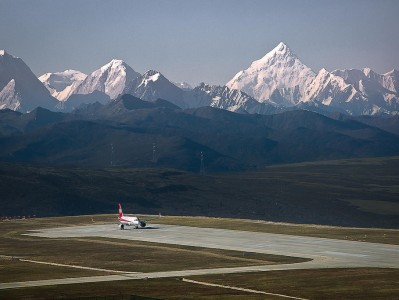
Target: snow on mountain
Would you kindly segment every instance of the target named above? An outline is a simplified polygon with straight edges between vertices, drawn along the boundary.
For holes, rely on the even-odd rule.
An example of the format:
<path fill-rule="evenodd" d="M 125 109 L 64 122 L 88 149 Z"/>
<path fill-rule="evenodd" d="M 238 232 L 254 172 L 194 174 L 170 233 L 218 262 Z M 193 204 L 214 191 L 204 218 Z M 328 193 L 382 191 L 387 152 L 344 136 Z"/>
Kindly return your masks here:
<path fill-rule="evenodd" d="M 136 79 L 129 83 L 124 93 L 130 94 L 143 100 L 152 102 L 160 98 L 168 101 L 182 108 L 186 107 L 183 97 L 184 91 L 171 82 L 166 78 L 159 72 L 154 70 L 149 70 L 142 75 L 136 78 Z"/>
<path fill-rule="evenodd" d="M 141 75 L 135 71 L 128 65 L 124 61 L 120 60 L 113 59 L 113 60 L 99 69 L 93 72 L 89 75 L 86 78 L 73 92 L 73 94 L 89 94 L 95 91 L 99 91 L 104 93 L 112 99 L 116 99 L 120 95 L 125 93 L 125 90 L 128 84 L 135 79 Z"/>
<path fill-rule="evenodd" d="M 193 89 L 193 88 L 189 83 L 182 81 L 184 82 L 173 82 L 173 84 L 174 84 L 181 89 L 184 90 L 188 91 Z"/>
<path fill-rule="evenodd" d="M 130 94 L 143 100 L 149 101 L 153 102 L 158 99 L 164 99 L 182 108 L 196 108 L 204 106 L 210 106 L 236 112 L 263 113 L 269 113 L 277 110 L 273 105 L 259 102 L 242 91 L 231 89 L 225 86 L 213 86 L 202 83 L 193 89 L 185 90 L 179 88 L 167 79 L 158 71 L 151 70 L 134 80 L 126 91 Z"/>
<path fill-rule="evenodd" d="M 338 75 L 329 72 L 324 68 L 319 71 L 316 77 L 311 84 L 307 89 L 304 94 L 304 102 L 311 101 L 315 101 L 320 102 L 325 105 L 336 105 L 341 104 L 344 102 L 350 101 L 354 98 L 362 98 L 360 93 L 357 92 L 355 88 L 351 85 L 345 82 L 343 78 Z"/>
<path fill-rule="evenodd" d="M 226 85 L 228 88 L 241 90 L 251 96 L 260 101 L 264 101 L 271 100 L 279 105 L 294 105 L 299 102 L 304 91 L 316 75 L 312 70 L 301 62 L 292 52 L 287 45 L 281 42 L 275 48 L 260 59 L 253 62 L 248 69 L 238 72 Z"/>
<path fill-rule="evenodd" d="M 359 70 L 355 69 L 343 70 L 336 70 L 332 72 L 322 69 L 305 91 L 303 102 L 310 102 L 320 103 L 326 106 L 340 110 L 352 115 L 360 115 L 364 114 L 371 115 L 379 113 L 390 113 L 398 111 L 399 106 L 398 95 L 393 91 L 389 90 L 383 86 L 380 82 L 384 82 L 384 75 L 380 75 L 374 72 L 370 69 Z M 391 88 L 393 85 L 385 84 Z"/>
<path fill-rule="evenodd" d="M 225 86 L 208 85 L 202 82 L 200 85 L 189 91 L 186 91 L 184 95 L 184 101 L 189 108 L 196 108 L 206 106 L 210 106 L 235 112 L 241 112 L 265 114 L 276 112 L 276 107 L 268 103 L 261 103 L 256 100 L 245 93 L 241 91 L 229 88 Z"/>
<path fill-rule="evenodd" d="M 54 109 L 58 101 L 50 95 L 49 91 L 44 86 L 36 77 L 27 65 L 20 59 L 9 54 L 4 50 L 0 50 L 0 109 L 4 109 L 7 108 L 24 112 L 30 111 L 39 106 L 49 109 Z"/>
<path fill-rule="evenodd" d="M 355 89 L 361 93 L 366 96 L 371 95 L 378 93 L 396 93 L 395 91 L 391 91 L 383 86 L 381 83 L 384 79 L 383 75 L 378 74 L 368 68 L 361 70 L 356 69 L 336 70 L 331 73 L 335 75 L 339 76 L 344 79 L 346 83 L 351 84 Z"/>
<path fill-rule="evenodd" d="M 16 89 L 15 84 L 15 80 L 13 79 L 1 90 L 0 95 L 0 109 L 5 109 L 7 108 L 15 111 L 19 110 L 21 104 L 20 100 L 21 101 L 19 93 Z"/>
<path fill-rule="evenodd" d="M 49 91 L 53 97 L 57 98 L 60 101 L 65 101 L 84 80 L 86 79 L 87 75 L 79 71 L 73 70 L 66 70 L 62 72 L 50 73 L 44 74 L 38 78 L 45 86 Z"/>
<path fill-rule="evenodd" d="M 399 71 L 398 71 L 394 69 L 391 71 L 381 75 L 374 72 L 371 69 L 367 68 L 363 70 L 364 74 L 369 78 L 377 81 L 386 89 L 397 94 L 399 93 Z"/>
<path fill-rule="evenodd" d="M 193 89 L 188 83 L 172 83 L 159 72 L 151 70 L 142 75 L 136 72 L 121 60 L 113 60 L 87 76 L 79 71 L 71 70 L 55 73 L 47 73 L 37 78 L 22 60 L 0 50 L 0 109 L 8 108 L 24 112 L 32 110 L 38 106 L 50 109 L 72 110 L 83 103 L 101 102 L 106 103 L 124 94 L 130 94 L 143 100 L 154 102 L 158 99 L 164 99 L 182 108 L 194 108 L 204 106 L 210 106 L 237 112 L 268 114 L 286 109 L 307 109 L 315 111 L 339 112 L 354 115 L 399 114 L 399 73 L 396 69 L 381 75 L 368 68 L 361 70 L 354 69 L 329 71 L 322 69 L 317 75 L 300 61 L 284 43 L 280 44 L 259 60 L 253 62 L 249 68 L 238 73 L 224 86 L 211 86 L 203 83 Z M 49 92 L 59 100 L 52 97 Z"/>
<path fill-rule="evenodd" d="M 364 114 L 391 113 L 398 113 L 399 109 L 398 91 L 399 87 L 399 72 L 395 70 L 382 75 L 378 74 L 367 68 L 362 70 L 351 69 L 347 70 L 338 70 L 330 72 L 324 69 L 320 70 L 317 75 L 300 61 L 284 43 L 281 43 L 259 60 L 253 62 L 248 69 L 238 72 L 227 84 L 228 88 L 238 89 L 261 101 L 283 107 L 314 108 L 321 107 L 330 111 L 334 109 L 337 111 L 355 115 Z"/>

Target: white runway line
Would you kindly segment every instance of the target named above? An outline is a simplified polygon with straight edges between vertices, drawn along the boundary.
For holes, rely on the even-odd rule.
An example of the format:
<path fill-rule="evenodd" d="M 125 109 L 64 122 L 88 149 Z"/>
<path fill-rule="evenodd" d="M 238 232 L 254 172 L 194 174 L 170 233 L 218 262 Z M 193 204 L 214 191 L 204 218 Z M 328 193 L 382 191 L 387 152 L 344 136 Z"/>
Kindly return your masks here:
<path fill-rule="evenodd" d="M 33 281 L 20 282 L 0 283 L 0 290 L 38 286 L 42 286 L 66 284 L 87 283 L 105 281 L 135 280 L 162 278 L 181 278 L 189 276 L 228 274 L 248 272 L 257 272 L 279 270 L 285 270 L 289 267 L 297 268 L 290 265 L 263 265 L 258 266 L 225 268 L 205 269 L 185 270 L 175 271 L 153 272 L 148 273 L 132 272 L 127 272 L 117 275 L 92 276 L 86 277 L 79 277 L 60 279 L 53 279 Z"/>
<path fill-rule="evenodd" d="M 72 268 L 89 270 L 94 271 L 98 271 L 112 273 L 120 273 L 124 274 L 129 273 L 138 273 L 136 272 L 130 272 L 113 270 L 97 268 L 80 266 L 76 265 L 72 265 L 56 263 L 47 262 L 32 260 L 19 258 L 18 261 L 25 262 L 40 264 L 55 266 L 66 267 Z"/>
<path fill-rule="evenodd" d="M 13 289 L 19 288 L 36 287 L 49 286 L 58 285 L 77 284 L 88 283 L 107 282 L 112 281 L 131 280 L 131 278 L 121 275 L 107 275 L 105 276 L 101 276 L 79 277 L 74 278 L 52 279 L 40 280 L 34 281 L 14 282 L 4 283 L 0 283 L 0 290 Z"/>
<path fill-rule="evenodd" d="M 294 299 L 303 300 L 307 300 L 309 299 L 297 297 L 280 294 L 272 293 L 256 290 L 244 288 L 242 288 L 230 286 L 218 284 L 210 283 L 199 281 L 192 280 L 183 278 L 182 281 L 191 283 L 196 284 L 208 286 L 217 287 L 228 289 L 247 292 L 252 293 L 268 295 L 281 297 L 284 298 Z"/>
<path fill-rule="evenodd" d="M 360 257 L 366 257 L 369 255 L 361 254 L 352 254 L 340 252 L 332 251 L 325 251 L 324 253 L 333 255 L 342 256 Z"/>

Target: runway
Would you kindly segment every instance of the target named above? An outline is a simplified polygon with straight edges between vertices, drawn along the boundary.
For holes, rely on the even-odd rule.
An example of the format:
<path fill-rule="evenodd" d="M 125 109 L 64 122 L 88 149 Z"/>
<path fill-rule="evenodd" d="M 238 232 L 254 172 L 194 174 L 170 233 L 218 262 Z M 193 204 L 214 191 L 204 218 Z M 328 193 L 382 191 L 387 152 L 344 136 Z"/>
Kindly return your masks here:
<path fill-rule="evenodd" d="M 188 270 L 144 273 L 126 273 L 114 275 L 32 281 L 5 283 L 0 283 L 0 289 L 6 289 L 24 287 L 93 282 L 126 280 L 152 278 L 181 277 L 200 275 L 237 273 L 248 272 L 284 270 L 334 268 L 372 267 L 389 268 L 399 268 L 399 245 L 392 245 L 349 241 L 320 238 L 231 230 L 168 225 L 153 225 L 149 228 L 143 229 L 119 230 L 116 224 L 80 226 L 53 228 L 35 231 L 26 235 L 49 238 L 66 238 L 99 237 L 151 242 L 241 251 L 282 255 L 309 258 L 313 260 L 295 264 L 265 265 L 242 267 Z"/>
<path fill-rule="evenodd" d="M 201 247 L 282 255 L 309 258 L 314 261 L 306 262 L 314 268 L 349 267 L 376 267 L 399 268 L 399 245 L 394 245 L 359 242 L 300 236 L 252 232 L 245 231 L 170 225 L 154 225 L 150 228 L 125 230 L 118 230 L 116 225 L 102 225 L 80 226 L 45 229 L 28 234 L 34 236 L 52 238 L 79 237 L 100 237 L 130 240 Z"/>

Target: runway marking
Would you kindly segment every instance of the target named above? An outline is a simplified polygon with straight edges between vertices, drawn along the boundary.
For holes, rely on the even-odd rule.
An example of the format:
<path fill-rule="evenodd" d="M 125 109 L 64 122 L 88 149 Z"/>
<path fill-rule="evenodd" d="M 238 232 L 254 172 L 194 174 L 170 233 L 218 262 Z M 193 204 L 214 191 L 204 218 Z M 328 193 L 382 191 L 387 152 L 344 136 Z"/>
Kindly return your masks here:
<path fill-rule="evenodd" d="M 341 252 L 329 251 L 324 251 L 324 253 L 329 254 L 340 256 L 344 256 L 357 257 L 366 257 L 369 255 L 361 254 L 353 254 Z"/>
<path fill-rule="evenodd" d="M 98 271 L 112 273 L 119 273 L 124 274 L 129 273 L 130 274 L 136 273 L 140 273 L 138 272 L 129 272 L 123 271 L 113 270 L 98 268 L 80 266 L 76 265 L 72 265 L 56 263 L 39 261 L 9 256 L 4 255 L 0 256 L 3 258 L 7 258 L 10 260 L 17 260 L 22 262 L 26 262 L 40 264 L 55 266 L 64 267 L 74 268 L 88 270 L 94 271 Z"/>
<path fill-rule="evenodd" d="M 13 289 L 20 288 L 35 287 L 48 286 L 59 285 L 78 284 L 87 283 L 104 282 L 115 281 L 128 280 L 132 279 L 122 274 L 120 275 L 111 275 L 99 276 L 83 277 L 79 277 L 59 279 L 50 279 L 33 281 L 17 282 L 4 283 L 0 283 L 0 290 Z"/>
<path fill-rule="evenodd" d="M 280 294 L 272 293 L 256 290 L 244 288 L 235 287 L 231 286 L 218 284 L 205 282 L 192 280 L 183 278 L 182 281 L 191 283 L 196 284 L 208 286 L 217 287 L 234 290 L 247 292 L 252 293 L 268 295 L 281 297 L 284 298 L 294 299 L 303 300 L 307 300 L 309 299 L 297 297 Z"/>
<path fill-rule="evenodd" d="M 78 277 L 59 279 L 50 279 L 34 281 L 0 283 L 0 290 L 8 289 L 32 287 L 35 286 L 43 286 L 67 284 L 85 283 L 109 281 L 132 280 L 136 280 L 160 278 L 181 278 L 185 276 L 211 275 L 220 274 L 228 274 L 248 272 L 256 272 L 280 270 L 285 270 L 288 265 L 267 265 L 261 266 L 257 266 L 226 268 L 203 269 L 158 272 L 142 273 L 126 272 L 119 274 L 98 276 Z"/>

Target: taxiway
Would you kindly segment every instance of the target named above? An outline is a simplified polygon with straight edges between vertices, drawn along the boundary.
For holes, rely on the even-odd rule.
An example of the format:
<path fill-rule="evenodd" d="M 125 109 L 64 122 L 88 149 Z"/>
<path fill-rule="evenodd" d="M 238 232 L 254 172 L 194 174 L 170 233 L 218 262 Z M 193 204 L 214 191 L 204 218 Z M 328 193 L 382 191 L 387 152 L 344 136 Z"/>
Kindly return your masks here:
<path fill-rule="evenodd" d="M 222 274 L 267 271 L 303 269 L 338 268 L 370 267 L 389 268 L 399 268 L 399 245 L 393 245 L 309 237 L 233 230 L 167 225 L 153 225 L 148 228 L 141 229 L 119 230 L 116 224 L 104 224 L 100 225 L 61 227 L 33 231 L 26 235 L 49 238 L 73 238 L 96 237 L 131 240 L 133 242 L 141 242 L 139 241 L 211 248 L 282 255 L 309 258 L 311 261 L 292 264 L 270 265 L 263 265 L 243 267 L 204 269 L 144 273 L 122 273 L 116 270 L 117 275 L 110 275 L 20 282 L 0 283 L 0 290 L 25 287 L 80 283 L 154 278 L 181 277 L 197 275 Z"/>

